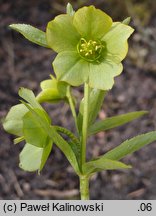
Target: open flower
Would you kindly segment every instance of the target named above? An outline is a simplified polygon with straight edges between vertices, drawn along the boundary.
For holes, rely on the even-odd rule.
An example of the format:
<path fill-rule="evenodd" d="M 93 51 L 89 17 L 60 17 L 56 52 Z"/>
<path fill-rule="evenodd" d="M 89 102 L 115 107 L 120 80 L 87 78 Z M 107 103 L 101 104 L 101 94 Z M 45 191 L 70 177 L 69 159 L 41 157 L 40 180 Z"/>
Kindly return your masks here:
<path fill-rule="evenodd" d="M 122 66 L 121 62 L 125 57 L 127 53 L 128 49 L 127 40 L 134 30 L 129 26 L 119 22 L 115 22 L 113 23 L 111 18 L 107 14 L 93 6 L 85 7 L 80 9 L 71 16 L 68 14 L 63 14 L 58 16 L 53 20 L 48 23 L 47 28 L 46 34 L 48 46 L 58 53 L 58 54 L 53 63 L 54 70 L 58 79 L 59 80 L 64 81 L 74 86 L 78 86 L 86 82 L 89 82 L 90 87 L 105 90 L 111 89 L 114 83 L 114 77 L 118 75 L 122 72 Z"/>

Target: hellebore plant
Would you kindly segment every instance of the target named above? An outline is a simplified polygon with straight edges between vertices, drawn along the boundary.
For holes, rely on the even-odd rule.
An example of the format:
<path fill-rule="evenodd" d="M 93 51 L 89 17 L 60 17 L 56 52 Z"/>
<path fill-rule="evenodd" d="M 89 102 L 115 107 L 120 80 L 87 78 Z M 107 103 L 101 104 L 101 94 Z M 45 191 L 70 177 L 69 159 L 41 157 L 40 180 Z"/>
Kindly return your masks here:
<path fill-rule="evenodd" d="M 6 117 L 3 124 L 5 130 L 10 133 L 18 137 L 14 140 L 15 145 L 23 140 L 26 143 L 20 155 L 20 162 L 19 166 L 26 171 L 41 171 L 47 160 L 54 144 L 64 153 L 80 180 L 80 189 L 81 199 L 89 199 L 89 180 L 91 176 L 97 172 L 104 170 L 127 169 L 132 167 L 119 161 L 125 156 L 156 140 L 156 132 L 154 131 L 137 136 L 124 142 L 117 147 L 102 155 L 89 161 L 86 161 L 86 146 L 88 137 L 100 132 L 122 125 L 146 114 L 146 111 L 138 111 L 116 116 L 99 121 L 95 121 L 105 96 L 108 91 L 113 87 L 114 81 L 114 77 L 119 75 L 123 69 L 121 61 L 125 58 L 128 50 L 128 45 L 127 41 L 134 30 L 129 25 L 129 17 L 122 22 L 113 22 L 111 18 L 107 14 L 93 6 L 84 7 L 75 12 L 69 3 L 67 6 L 67 13 L 59 15 L 53 20 L 49 22 L 45 32 L 25 24 L 13 24 L 9 27 L 19 32 L 27 39 L 41 46 L 52 49 L 57 53 L 53 66 L 56 77 L 51 75 L 50 79 L 41 82 L 41 91 L 36 97 L 31 90 L 24 88 L 20 88 L 19 93 L 21 99 L 19 104 L 12 107 Z M 44 102 L 57 103 L 63 101 L 69 103 L 75 123 L 76 134 L 74 134 L 66 128 L 54 125 L 49 116 L 40 104 Z M 77 114 L 75 101 L 70 87 L 84 85 L 84 97 L 80 103 L 79 111 Z M 66 139 L 61 135 L 66 135 Z"/>

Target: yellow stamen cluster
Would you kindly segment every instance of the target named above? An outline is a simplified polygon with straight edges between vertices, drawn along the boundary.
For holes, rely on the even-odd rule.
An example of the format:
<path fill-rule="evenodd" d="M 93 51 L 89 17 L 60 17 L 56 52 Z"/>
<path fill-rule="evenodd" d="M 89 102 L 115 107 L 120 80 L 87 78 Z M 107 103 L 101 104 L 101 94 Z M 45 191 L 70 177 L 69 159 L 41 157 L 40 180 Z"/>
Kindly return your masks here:
<path fill-rule="evenodd" d="M 88 61 L 92 62 L 97 60 L 101 57 L 101 53 L 104 46 L 103 45 L 100 41 L 96 41 L 92 40 L 87 41 L 83 38 L 82 37 L 78 45 L 78 51 L 81 57 Z"/>

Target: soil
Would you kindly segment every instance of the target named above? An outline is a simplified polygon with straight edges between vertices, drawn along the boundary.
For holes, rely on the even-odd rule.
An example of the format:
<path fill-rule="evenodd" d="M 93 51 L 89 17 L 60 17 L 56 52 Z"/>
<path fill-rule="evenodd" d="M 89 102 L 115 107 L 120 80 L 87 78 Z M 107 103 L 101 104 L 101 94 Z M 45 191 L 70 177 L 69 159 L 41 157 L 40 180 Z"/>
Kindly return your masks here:
<path fill-rule="evenodd" d="M 149 13 L 148 19 L 144 24 L 140 22 L 139 15 L 135 14 L 135 6 L 141 1 L 134 1 L 133 7 L 128 12 L 132 17 L 132 24 L 136 30 L 130 41 L 130 47 L 128 56 L 124 62 L 124 70 L 122 74 L 116 78 L 115 86 L 107 95 L 104 103 L 98 117 L 100 119 L 105 117 L 138 110 L 148 110 L 149 114 L 142 118 L 126 125 L 109 131 L 100 133 L 90 139 L 87 148 L 88 148 L 87 157 L 89 159 L 104 153 L 123 141 L 136 135 L 150 131 L 155 130 L 156 126 L 156 60 L 156 44 L 155 31 L 154 27 L 156 23 L 156 8 L 151 7 L 150 13 L 148 10 L 149 4 L 145 7 Z M 46 23 L 56 15 L 63 12 L 66 1 L 43 1 L 39 0 L 26 1 L 22 0 L 8 1 L 1 0 L 0 5 L 0 115 L 1 122 L 11 107 L 19 101 L 18 90 L 21 86 L 32 89 L 37 94 L 40 90 L 39 83 L 44 79 L 48 78 L 50 73 L 53 73 L 50 62 L 54 59 L 55 55 L 52 51 L 30 43 L 17 33 L 12 31 L 7 27 L 11 23 L 28 23 L 45 31 Z M 70 165 L 62 153 L 54 146 L 46 165 L 41 174 L 24 172 L 18 166 L 19 160 L 18 156 L 24 144 L 13 145 L 13 136 L 6 133 L 0 124 L 0 199 L 79 199 L 79 181 Z M 93 176 L 90 183 L 90 189 L 91 199 L 105 199 L 109 200 L 116 199 L 156 199 L 156 142 L 131 155 L 126 157 L 123 161 L 128 164 L 132 164 L 133 168 L 125 171 L 103 171 Z M 73 130 L 74 126 L 70 111 L 67 104 L 62 103 L 53 105 L 45 105 L 45 107 L 53 119 L 54 124 L 61 125 Z M 107 1 L 104 7 L 104 1 L 87 1 L 106 11 L 115 19 L 123 19 L 123 13 L 114 12 L 111 7 L 117 0 Z M 82 87 L 74 89 L 74 94 L 81 99 L 83 92 Z M 74 8 L 84 5 L 84 1 L 73 1 Z M 122 9 L 116 6 L 116 12 Z M 151 1 L 145 1 L 150 4 Z"/>

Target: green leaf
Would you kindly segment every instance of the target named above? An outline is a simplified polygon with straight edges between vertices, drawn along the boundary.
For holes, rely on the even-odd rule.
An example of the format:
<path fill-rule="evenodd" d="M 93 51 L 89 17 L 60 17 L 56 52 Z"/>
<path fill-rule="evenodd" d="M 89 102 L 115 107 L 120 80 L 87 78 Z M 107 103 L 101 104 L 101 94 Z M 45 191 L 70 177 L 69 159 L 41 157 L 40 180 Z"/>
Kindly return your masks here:
<path fill-rule="evenodd" d="M 20 165 L 19 163 L 20 168 L 26 171 L 32 172 L 37 170 L 41 171 L 43 168 L 47 160 L 52 148 L 52 143 L 50 142 L 44 147 L 46 148 L 40 148 L 33 145 L 27 143 L 24 147 L 20 154 Z"/>
<path fill-rule="evenodd" d="M 29 112 L 27 112 L 23 118 L 23 131 L 24 137 L 27 143 L 31 143 L 31 144 L 36 146 L 39 147 L 45 147 L 48 137 L 48 135 L 46 131 L 44 129 L 41 123 L 38 121 L 36 119 L 30 110 Z M 47 119 L 43 110 L 39 109 L 34 109 L 33 107 L 33 110 L 43 119 L 41 120 L 47 122 Z"/>
<path fill-rule="evenodd" d="M 68 15 L 73 16 L 75 12 L 73 9 L 72 5 L 69 3 L 68 3 L 66 8 L 66 12 Z"/>
<path fill-rule="evenodd" d="M 107 92 L 105 91 L 100 90 L 96 89 L 92 89 L 89 94 L 89 107 L 88 105 L 89 109 L 88 112 L 89 114 L 88 125 L 91 125 L 95 120 L 97 116 L 103 102 L 105 96 Z M 80 132 L 82 128 L 83 114 L 84 104 L 84 100 L 83 98 L 80 104 L 80 107 L 78 117 L 78 124 L 79 130 Z"/>
<path fill-rule="evenodd" d="M 10 28 L 22 34 L 25 38 L 34 43 L 44 47 L 49 48 L 49 47 L 46 40 L 46 36 L 45 32 L 42 31 L 30 25 L 24 24 L 12 24 L 8 26 L 10 27 Z"/>
<path fill-rule="evenodd" d="M 110 17 L 102 11 L 98 9 L 97 10 L 94 6 L 90 6 L 88 7 L 84 7 L 75 12 L 73 20 L 73 23 L 80 35 L 86 39 L 101 39 L 101 37 L 105 35 L 109 30 L 112 24 L 112 20 L 111 17 Z"/>
<path fill-rule="evenodd" d="M 121 162 L 115 160 L 111 160 L 106 158 L 98 158 L 100 159 L 93 160 L 88 162 L 84 164 L 83 171 L 85 175 L 87 175 L 97 172 L 104 170 L 108 170 L 123 169 L 131 168 L 132 167 Z"/>
<path fill-rule="evenodd" d="M 50 126 L 47 121 L 44 121 L 42 116 L 37 113 L 35 109 L 32 109 L 29 105 L 25 103 L 26 107 L 30 110 L 33 115 L 33 116 L 36 120 L 37 121 L 42 125 L 42 127 L 48 135 L 52 140 L 65 155 L 73 167 L 76 173 L 79 174 L 80 174 L 79 166 L 75 155 L 72 149 L 68 143 L 57 133 L 53 126 Z"/>
<path fill-rule="evenodd" d="M 43 149 L 43 151 L 41 161 L 40 170 L 39 168 L 40 172 L 43 168 L 47 160 L 52 149 L 53 144 L 51 139 L 49 139 L 49 143 L 48 141 L 46 145 Z"/>
<path fill-rule="evenodd" d="M 20 104 L 13 106 L 8 113 L 3 123 L 4 130 L 11 134 L 19 136 L 23 136 L 23 121 L 22 119 L 24 115 L 28 112 L 28 110 L 23 104 Z"/>
<path fill-rule="evenodd" d="M 57 146 L 65 155 L 71 164 L 77 174 L 81 174 L 80 173 L 78 162 L 76 158 L 76 154 L 75 156 L 74 152 L 69 144 L 57 133 L 53 127 L 51 127 L 51 133 L 49 134 L 51 138 L 53 141 Z"/>
<path fill-rule="evenodd" d="M 57 126 L 53 126 L 59 134 L 60 134 L 60 133 L 65 135 L 69 137 L 67 138 L 71 139 L 68 141 L 68 143 L 73 151 L 77 159 L 79 166 L 80 168 L 80 164 L 81 154 L 80 156 L 81 152 L 81 147 L 79 139 L 75 136 L 72 132 L 65 128 Z"/>
<path fill-rule="evenodd" d="M 78 163 L 79 169 L 81 165 L 80 166 L 81 160 L 81 155 L 80 144 L 78 144 L 72 141 L 68 141 L 68 143 L 70 146 L 76 157 Z"/>
<path fill-rule="evenodd" d="M 156 131 L 153 131 L 148 133 L 140 135 L 139 135 L 131 139 L 127 140 L 121 144 L 117 147 L 108 152 L 101 157 L 99 158 L 107 158 L 113 160 L 119 160 L 127 155 L 132 153 L 138 150 L 144 146 L 149 144 L 155 141 L 156 141 Z"/>
<path fill-rule="evenodd" d="M 97 133 L 101 131 L 112 129 L 112 128 L 117 127 L 132 121 L 148 113 L 147 111 L 139 111 L 135 112 L 131 112 L 129 113 L 116 116 L 104 119 L 104 120 L 96 122 L 96 123 L 90 126 L 88 131 L 89 135 L 92 135 Z"/>
<path fill-rule="evenodd" d="M 30 90 L 26 88 L 22 88 L 24 87 L 20 88 L 18 93 L 20 97 L 24 99 L 26 101 L 34 108 L 43 109 L 42 107 L 37 101 L 33 92 Z"/>
<path fill-rule="evenodd" d="M 89 100 L 89 116 L 88 125 L 91 125 L 95 120 L 98 114 L 103 102 L 104 98 L 105 97 L 107 92 L 102 90 L 96 89 L 92 89 L 91 93 L 90 91 Z"/>
<path fill-rule="evenodd" d="M 35 97 L 34 93 L 30 90 L 25 88 L 20 88 L 19 92 L 19 96 L 21 97 L 26 101 L 34 108 L 40 109 L 42 113 L 43 110 L 44 114 L 44 115 L 49 123 L 50 125 L 51 121 L 51 120 L 49 116 L 39 103 Z M 24 104 L 26 103 L 21 102 Z"/>
<path fill-rule="evenodd" d="M 131 17 L 128 17 L 122 21 L 123 24 L 128 25 L 129 25 L 130 21 L 131 21 Z"/>

